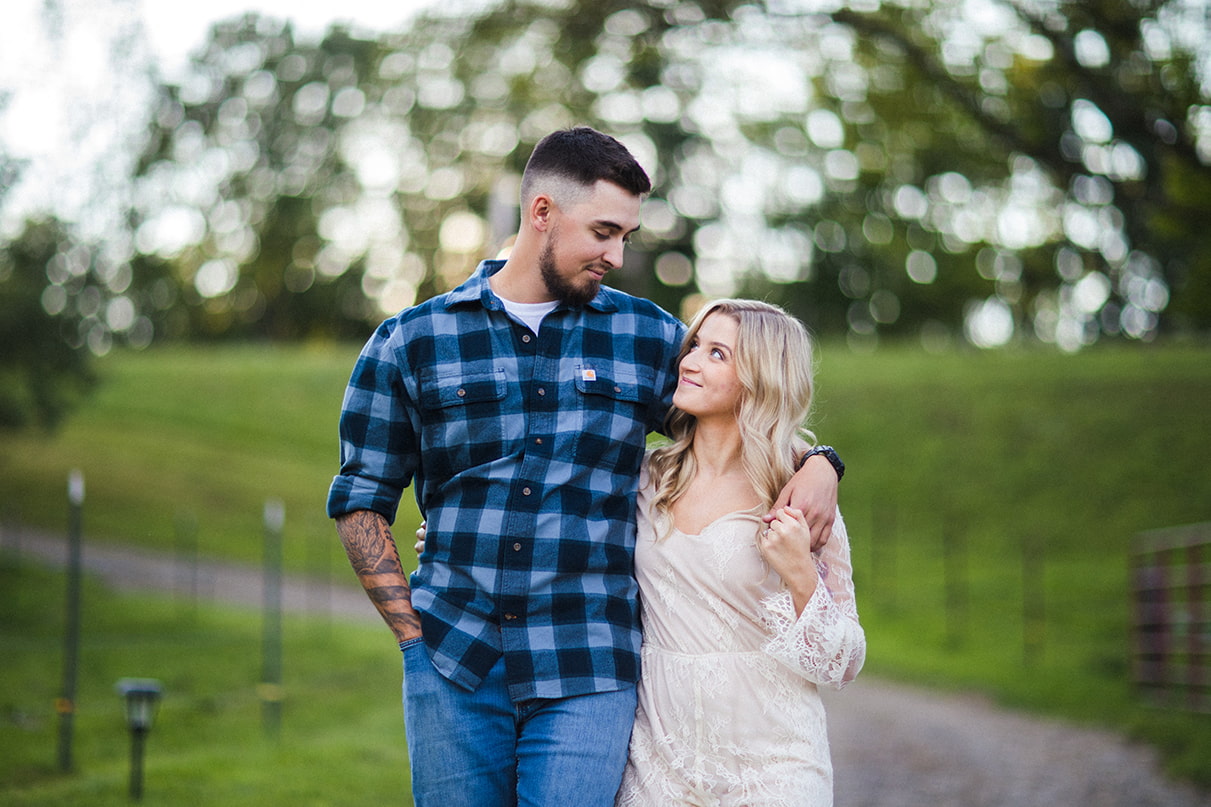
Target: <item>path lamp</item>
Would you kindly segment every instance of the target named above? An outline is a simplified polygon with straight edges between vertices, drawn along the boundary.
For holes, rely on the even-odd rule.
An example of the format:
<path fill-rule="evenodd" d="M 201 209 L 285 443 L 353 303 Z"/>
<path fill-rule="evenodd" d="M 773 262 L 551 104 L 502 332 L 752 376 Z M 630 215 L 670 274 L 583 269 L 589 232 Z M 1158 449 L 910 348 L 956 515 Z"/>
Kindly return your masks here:
<path fill-rule="evenodd" d="M 124 699 L 126 721 L 132 737 L 131 752 L 130 795 L 133 800 L 141 800 L 143 788 L 143 757 L 145 740 L 153 722 L 161 694 L 161 683 L 155 679 L 137 678 L 123 678 L 118 681 L 116 687 Z"/>

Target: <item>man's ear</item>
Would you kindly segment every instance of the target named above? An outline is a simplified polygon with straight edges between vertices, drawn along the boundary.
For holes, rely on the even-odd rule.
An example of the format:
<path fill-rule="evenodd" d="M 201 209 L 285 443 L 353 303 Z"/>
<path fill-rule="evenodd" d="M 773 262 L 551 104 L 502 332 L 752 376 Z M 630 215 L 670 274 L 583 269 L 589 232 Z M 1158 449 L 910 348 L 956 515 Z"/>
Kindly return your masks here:
<path fill-rule="evenodd" d="M 552 219 L 556 209 L 555 205 L 551 197 L 545 194 L 537 194 L 532 199 L 527 208 L 528 219 L 531 227 L 538 232 L 546 232 L 551 225 Z"/>

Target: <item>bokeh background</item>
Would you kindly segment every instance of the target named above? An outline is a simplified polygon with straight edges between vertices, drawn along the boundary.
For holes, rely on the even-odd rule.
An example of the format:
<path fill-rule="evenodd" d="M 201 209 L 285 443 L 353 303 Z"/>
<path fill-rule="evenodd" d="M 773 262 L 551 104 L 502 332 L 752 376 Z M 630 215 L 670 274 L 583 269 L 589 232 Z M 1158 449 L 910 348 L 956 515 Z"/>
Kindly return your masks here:
<path fill-rule="evenodd" d="M 457 284 L 483 255 L 498 254 L 515 225 L 517 177 L 535 140 L 555 128 L 584 122 L 618 135 L 640 158 L 656 181 L 640 237 L 616 283 L 679 312 L 707 296 L 751 294 L 783 303 L 823 335 L 842 334 L 853 349 L 870 351 L 883 340 L 913 340 L 934 351 L 959 342 L 989 348 L 1030 340 L 1073 352 L 1101 340 L 1149 341 L 1164 333 L 1204 333 L 1211 322 L 1211 249 L 1205 234 L 1211 188 L 1211 29 L 1206 2 L 1030 2 L 1026 0 L 698 2 L 456 2 L 407 6 L 358 22 L 304 3 L 306 28 L 265 10 L 218 21 L 188 52 L 167 54 L 173 10 L 128 0 L 26 0 L 6 5 L 0 93 L 1 265 L 6 321 L 24 332 L 47 328 L 92 353 L 181 339 L 355 337 L 383 316 Z"/>
<path fill-rule="evenodd" d="M 15 804 L 124 804 L 118 675 L 156 675 L 166 692 L 147 798 L 167 804 L 341 804 L 404 800 L 407 786 L 395 667 L 371 610 L 354 626 L 324 607 L 287 617 L 276 679 L 265 671 L 267 614 L 214 601 L 196 575 L 205 563 L 267 564 L 266 512 L 284 513 L 277 570 L 307 578 L 319 592 L 356 587 L 321 506 L 335 463 L 339 398 L 360 344 L 383 317 L 458 285 L 482 258 L 503 255 L 516 228 L 519 175 L 535 142 L 555 128 L 588 123 L 625 141 L 655 180 L 638 235 L 611 283 L 685 317 L 712 296 L 753 296 L 779 303 L 806 321 L 821 345 L 819 398 L 811 425 L 851 466 L 842 488 L 872 675 L 989 695 L 1006 704 L 1122 732 L 1157 747 L 1169 771 L 1211 786 L 1211 610 L 1201 578 L 1211 560 L 1211 350 L 1211 4 L 1206 0 L 770 0 L 282 2 L 178 4 L 148 0 L 7 0 L 0 14 L 0 799 Z M 87 481 L 86 544 L 175 563 L 184 593 L 132 595 L 86 580 L 75 772 L 54 766 L 64 613 L 61 563 L 31 564 L 21 550 L 66 533 L 64 481 L 75 471 Z M 1136 564 L 1195 583 L 1165 585 L 1183 654 L 1154 691 L 1144 685 Z M 409 535 L 416 508 L 406 495 L 397 531 Z M 269 742 L 261 714 L 285 705 Z"/>

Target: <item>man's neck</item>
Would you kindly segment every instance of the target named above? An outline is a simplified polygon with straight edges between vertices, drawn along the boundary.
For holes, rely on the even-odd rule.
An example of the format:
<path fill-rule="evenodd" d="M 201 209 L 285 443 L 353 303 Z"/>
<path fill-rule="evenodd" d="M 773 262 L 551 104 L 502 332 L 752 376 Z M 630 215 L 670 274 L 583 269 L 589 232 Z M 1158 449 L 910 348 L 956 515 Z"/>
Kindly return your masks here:
<path fill-rule="evenodd" d="M 535 269 L 533 262 L 527 266 L 515 255 L 509 258 L 501 269 L 488 278 L 491 289 L 499 297 L 518 303 L 529 304 L 553 302 L 554 298 Z"/>

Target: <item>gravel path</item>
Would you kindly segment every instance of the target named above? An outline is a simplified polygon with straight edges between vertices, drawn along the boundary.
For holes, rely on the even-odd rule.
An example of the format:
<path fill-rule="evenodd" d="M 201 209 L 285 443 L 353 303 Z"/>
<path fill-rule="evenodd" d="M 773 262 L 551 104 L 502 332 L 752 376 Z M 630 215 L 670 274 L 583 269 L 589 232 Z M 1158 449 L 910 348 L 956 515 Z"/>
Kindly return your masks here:
<path fill-rule="evenodd" d="M 841 692 L 825 695 L 834 762 L 836 807 L 1154 807 L 1209 807 L 1211 795 L 1173 781 L 1162 775 L 1153 749 L 1128 742 L 1118 735 L 1009 711 L 994 705 L 982 697 L 938 693 L 861 676 Z"/>
<path fill-rule="evenodd" d="M 1110 733 L 1004 710 L 979 697 L 937 693 L 864 676 L 840 693 L 825 693 L 836 778 L 836 807 L 1211 807 L 1211 794 L 1168 779 L 1160 772 L 1155 752 Z M 201 561 L 194 571 L 184 570 L 171 555 L 86 543 L 81 557 L 87 570 L 117 588 L 178 592 L 193 589 L 199 599 L 260 606 L 263 597 L 259 569 Z M 377 624 L 378 615 L 350 576 L 347 586 L 289 578 L 282 582 L 282 603 L 287 610 L 325 612 L 335 617 Z M 67 557 L 66 542 L 58 537 L 26 530 L 4 534 L 0 549 L 19 552 L 49 565 L 63 565 Z"/>

